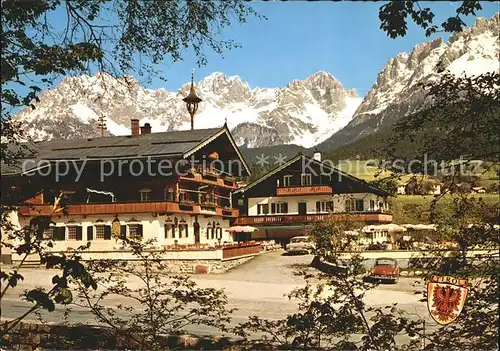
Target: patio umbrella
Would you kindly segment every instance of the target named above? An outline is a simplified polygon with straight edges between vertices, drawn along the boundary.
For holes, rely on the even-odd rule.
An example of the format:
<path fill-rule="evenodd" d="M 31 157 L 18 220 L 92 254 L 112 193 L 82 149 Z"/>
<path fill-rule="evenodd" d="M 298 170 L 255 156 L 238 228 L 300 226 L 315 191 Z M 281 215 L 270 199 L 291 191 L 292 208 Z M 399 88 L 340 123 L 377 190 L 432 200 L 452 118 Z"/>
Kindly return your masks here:
<path fill-rule="evenodd" d="M 234 226 L 227 229 L 228 232 L 235 232 L 242 233 L 240 232 L 246 233 L 250 233 L 258 230 L 257 228 L 249 226 Z"/>

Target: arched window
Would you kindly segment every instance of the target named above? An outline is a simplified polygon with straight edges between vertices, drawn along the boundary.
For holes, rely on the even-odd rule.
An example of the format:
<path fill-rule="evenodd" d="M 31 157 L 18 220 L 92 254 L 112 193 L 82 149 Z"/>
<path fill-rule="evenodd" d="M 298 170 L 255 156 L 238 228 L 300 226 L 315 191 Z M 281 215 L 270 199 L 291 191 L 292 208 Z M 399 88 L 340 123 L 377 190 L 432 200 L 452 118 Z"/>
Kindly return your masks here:
<path fill-rule="evenodd" d="M 216 224 L 216 238 L 218 239 L 222 239 L 222 228 L 218 222 Z"/>
<path fill-rule="evenodd" d="M 216 235 L 216 224 L 214 220 L 212 223 L 211 239 L 215 239 Z"/>
<path fill-rule="evenodd" d="M 167 238 L 174 238 L 175 228 L 174 229 L 174 224 L 171 218 L 169 217 L 166 218 L 164 225 L 164 237 Z"/>

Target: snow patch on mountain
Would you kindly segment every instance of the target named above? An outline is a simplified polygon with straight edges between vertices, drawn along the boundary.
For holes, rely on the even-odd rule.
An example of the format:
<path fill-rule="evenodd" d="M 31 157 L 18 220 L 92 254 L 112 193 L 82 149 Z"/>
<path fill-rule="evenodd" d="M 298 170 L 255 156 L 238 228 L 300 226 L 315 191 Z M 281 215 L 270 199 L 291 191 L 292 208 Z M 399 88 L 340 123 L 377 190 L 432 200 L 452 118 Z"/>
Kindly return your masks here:
<path fill-rule="evenodd" d="M 303 80 L 295 80 L 283 88 L 252 88 L 238 76 L 227 76 L 221 72 L 215 72 L 201 79 L 195 86 L 197 94 L 203 99 L 194 120 L 194 129 L 220 127 L 227 123 L 239 144 L 254 147 L 295 143 L 305 147 L 311 147 L 343 127 L 350 119 L 355 110 L 352 106 L 362 101 L 353 89 L 346 89 L 329 73 L 321 71 Z M 90 137 L 102 135 L 96 120 L 103 115 L 107 123 L 107 134 L 118 135 L 130 135 L 130 119 L 138 118 L 141 125 L 150 122 L 153 132 L 190 129 L 190 117 L 182 100 L 189 92 L 189 83 L 184 84 L 177 92 L 169 92 L 164 89 L 153 90 L 144 88 L 132 77 L 128 76 L 116 79 L 107 74 L 98 74 L 94 76 L 85 75 L 65 78 L 56 88 L 44 91 L 34 109 L 23 109 L 16 118 L 24 123 L 24 127 L 28 134 L 35 139 Z"/>

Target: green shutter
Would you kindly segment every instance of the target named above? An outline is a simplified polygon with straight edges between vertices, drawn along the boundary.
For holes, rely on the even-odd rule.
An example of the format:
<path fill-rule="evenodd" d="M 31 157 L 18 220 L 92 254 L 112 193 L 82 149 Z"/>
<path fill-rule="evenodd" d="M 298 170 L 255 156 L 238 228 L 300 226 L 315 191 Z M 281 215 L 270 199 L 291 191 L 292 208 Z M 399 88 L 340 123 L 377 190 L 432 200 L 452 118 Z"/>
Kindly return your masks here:
<path fill-rule="evenodd" d="M 92 226 L 88 226 L 87 229 L 87 239 L 88 241 L 92 241 L 93 239 L 93 231 L 94 227 Z"/>
<path fill-rule="evenodd" d="M 126 239 L 127 227 L 127 225 L 121 225 L 120 230 L 120 238 L 122 239 Z"/>
<path fill-rule="evenodd" d="M 54 240 L 59 241 L 64 241 L 66 236 L 66 227 L 54 227 Z"/>
<path fill-rule="evenodd" d="M 138 237 L 142 238 L 143 236 L 143 226 L 142 224 L 138 224 L 137 235 Z"/>
<path fill-rule="evenodd" d="M 110 240 L 111 238 L 111 226 L 109 225 L 105 225 L 104 230 L 104 239 L 106 240 Z"/>
<path fill-rule="evenodd" d="M 83 235 L 82 230 L 83 230 L 82 226 L 77 226 L 76 231 L 76 240 L 82 241 L 83 239 Z"/>

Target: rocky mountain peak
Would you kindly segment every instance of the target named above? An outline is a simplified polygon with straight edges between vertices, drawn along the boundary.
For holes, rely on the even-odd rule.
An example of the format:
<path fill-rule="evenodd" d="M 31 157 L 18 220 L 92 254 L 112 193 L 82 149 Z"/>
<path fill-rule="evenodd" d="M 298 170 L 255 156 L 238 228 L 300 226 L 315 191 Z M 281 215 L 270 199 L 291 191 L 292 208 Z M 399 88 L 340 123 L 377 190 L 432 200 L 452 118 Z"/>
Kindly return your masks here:
<path fill-rule="evenodd" d="M 415 46 L 410 54 L 401 53 L 389 59 L 377 77 L 376 81 L 357 109 L 351 122 L 342 130 L 331 137 L 323 144 L 324 148 L 337 147 L 351 142 L 362 136 L 372 133 L 382 126 L 392 124 L 395 120 L 415 111 L 423 104 L 425 95 L 419 84 L 427 82 L 443 74 L 442 69 L 446 70 L 453 74 L 459 75 L 466 74 L 470 76 L 499 70 L 499 44 L 500 14 L 496 13 L 491 19 L 478 18 L 473 26 L 451 36 L 447 43 L 440 37 Z"/>

